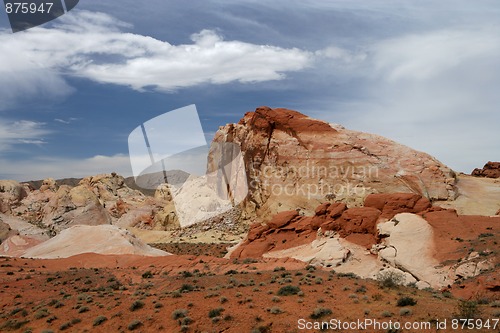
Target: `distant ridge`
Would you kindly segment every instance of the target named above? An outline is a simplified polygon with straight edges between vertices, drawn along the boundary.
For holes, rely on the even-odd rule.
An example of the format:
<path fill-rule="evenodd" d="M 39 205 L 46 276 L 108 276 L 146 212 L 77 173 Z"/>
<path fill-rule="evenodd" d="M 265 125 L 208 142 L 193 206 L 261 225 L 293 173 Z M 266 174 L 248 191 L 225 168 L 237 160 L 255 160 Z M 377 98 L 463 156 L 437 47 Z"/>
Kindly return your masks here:
<path fill-rule="evenodd" d="M 129 177 L 125 178 L 125 185 L 134 190 L 138 190 L 147 196 L 154 196 L 157 185 L 163 183 L 163 179 L 164 177 L 162 172 L 157 172 L 139 176 L 137 182 L 134 177 Z M 189 176 L 189 174 L 181 170 L 170 170 L 166 172 L 169 183 L 174 184 L 183 183 Z M 67 185 L 71 187 L 77 186 L 83 178 L 63 178 L 55 180 L 57 186 Z M 31 181 L 23 182 L 36 190 L 40 189 L 44 180 L 33 180 Z"/>

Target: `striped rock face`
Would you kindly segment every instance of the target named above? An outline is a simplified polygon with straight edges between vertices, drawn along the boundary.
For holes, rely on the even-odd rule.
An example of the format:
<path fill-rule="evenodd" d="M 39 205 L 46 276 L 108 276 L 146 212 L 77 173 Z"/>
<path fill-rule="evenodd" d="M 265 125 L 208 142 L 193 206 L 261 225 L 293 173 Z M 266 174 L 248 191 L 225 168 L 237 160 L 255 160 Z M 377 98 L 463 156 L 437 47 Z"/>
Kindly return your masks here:
<path fill-rule="evenodd" d="M 402 192 L 418 194 L 431 200 L 454 200 L 457 196 L 455 172 L 431 156 L 377 135 L 349 130 L 339 125 L 331 124 L 310 118 L 296 111 L 284 109 L 272 109 L 268 107 L 258 107 L 255 112 L 249 112 L 236 124 L 230 124 L 220 128 L 214 138 L 214 143 L 230 142 L 239 144 L 244 155 L 244 159 L 250 193 L 244 203 L 243 217 L 250 219 L 256 217 L 268 217 L 280 211 L 300 208 L 306 212 L 312 212 L 321 203 L 329 201 L 341 201 L 351 206 L 358 206 L 362 204 L 366 196 L 372 193 L 387 193 Z"/>

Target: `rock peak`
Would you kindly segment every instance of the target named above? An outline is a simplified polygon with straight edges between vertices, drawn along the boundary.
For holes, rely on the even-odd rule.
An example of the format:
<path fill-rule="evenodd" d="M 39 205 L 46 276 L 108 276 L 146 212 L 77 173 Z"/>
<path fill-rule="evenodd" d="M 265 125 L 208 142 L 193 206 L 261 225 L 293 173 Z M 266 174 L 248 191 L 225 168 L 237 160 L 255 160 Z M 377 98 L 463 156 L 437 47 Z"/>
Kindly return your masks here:
<path fill-rule="evenodd" d="M 323 132 L 334 133 L 337 131 L 328 124 L 329 123 L 319 120 L 313 119 L 297 111 L 283 108 L 276 108 L 274 109 L 267 106 L 263 106 L 256 108 L 255 112 L 249 112 L 245 114 L 244 118 L 240 120 L 239 124 L 247 125 L 254 129 L 260 130 L 271 131 L 275 129 L 281 130 L 291 135 L 295 136 L 299 133 L 315 132 L 319 133 Z"/>

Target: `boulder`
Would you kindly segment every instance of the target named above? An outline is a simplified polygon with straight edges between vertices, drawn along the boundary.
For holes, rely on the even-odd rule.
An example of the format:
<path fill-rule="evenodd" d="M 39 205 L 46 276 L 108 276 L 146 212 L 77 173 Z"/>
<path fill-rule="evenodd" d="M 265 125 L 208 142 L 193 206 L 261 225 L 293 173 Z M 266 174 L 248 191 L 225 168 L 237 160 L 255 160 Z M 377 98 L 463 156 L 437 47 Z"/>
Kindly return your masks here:
<path fill-rule="evenodd" d="M 12 208 L 18 205 L 21 200 L 28 195 L 25 187 L 17 181 L 11 180 L 0 180 L 0 213 L 6 213 L 11 212 Z"/>
<path fill-rule="evenodd" d="M 358 207 L 356 208 L 351 208 L 343 212 L 341 216 L 332 223 L 325 224 L 321 229 L 337 231 L 343 238 L 353 233 L 368 234 L 376 235 L 376 227 L 377 221 L 381 213 L 378 209 L 370 207 Z"/>
<path fill-rule="evenodd" d="M 281 212 L 277 214 L 269 221 L 267 223 L 270 229 L 276 229 L 281 228 L 287 225 L 299 216 L 299 213 L 296 211 L 284 211 L 286 212 Z"/>
<path fill-rule="evenodd" d="M 424 211 L 432 206 L 429 200 L 417 194 L 407 193 L 378 193 L 376 194 L 371 194 L 366 197 L 364 204 L 365 207 L 370 207 L 375 208 L 381 211 L 381 218 L 390 219 L 395 215 L 403 212 L 414 213 L 418 213 Z"/>
<path fill-rule="evenodd" d="M 5 240 L 12 234 L 12 230 L 9 225 L 0 220 L 0 244 Z"/>
<path fill-rule="evenodd" d="M 474 169 L 472 173 L 470 174 L 473 176 L 481 177 L 494 178 L 500 178 L 500 162 L 493 162 L 489 161 L 491 162 L 486 163 L 483 168 L 479 169 L 479 168 Z"/>

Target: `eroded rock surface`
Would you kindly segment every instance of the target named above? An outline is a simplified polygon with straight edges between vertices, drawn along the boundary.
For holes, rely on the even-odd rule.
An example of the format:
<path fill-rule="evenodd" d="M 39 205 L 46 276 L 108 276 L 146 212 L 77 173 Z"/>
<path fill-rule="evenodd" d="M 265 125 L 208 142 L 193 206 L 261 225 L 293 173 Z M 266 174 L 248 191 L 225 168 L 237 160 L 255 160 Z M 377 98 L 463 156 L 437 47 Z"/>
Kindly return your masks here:
<path fill-rule="evenodd" d="M 232 124 L 221 127 L 214 137 L 214 143 L 232 142 L 241 145 L 250 188 L 250 195 L 244 203 L 244 212 L 246 217 L 273 215 L 279 211 L 290 210 L 299 208 L 311 213 L 320 203 L 334 199 L 341 200 L 346 203 L 360 205 L 369 193 L 403 192 L 418 194 L 430 199 L 448 200 L 456 198 L 455 174 L 452 170 L 429 155 L 412 149 L 380 136 L 348 130 L 340 126 L 309 118 L 299 112 L 285 109 L 272 109 L 268 107 L 260 107 L 254 112 L 248 112 L 238 124 Z"/>

